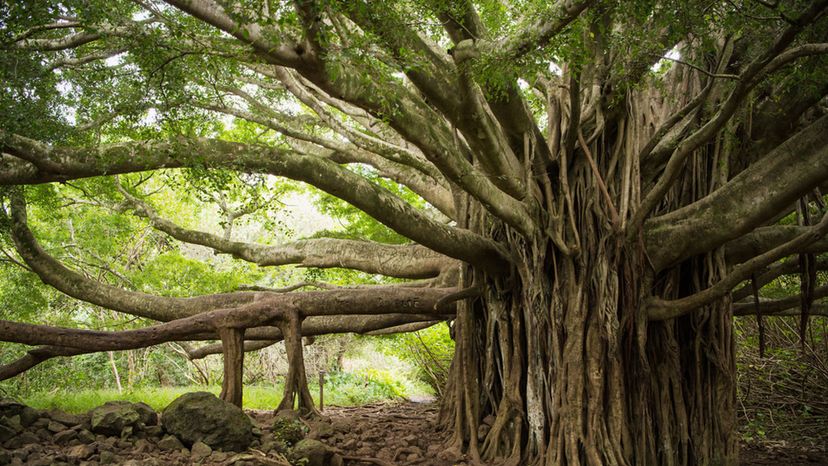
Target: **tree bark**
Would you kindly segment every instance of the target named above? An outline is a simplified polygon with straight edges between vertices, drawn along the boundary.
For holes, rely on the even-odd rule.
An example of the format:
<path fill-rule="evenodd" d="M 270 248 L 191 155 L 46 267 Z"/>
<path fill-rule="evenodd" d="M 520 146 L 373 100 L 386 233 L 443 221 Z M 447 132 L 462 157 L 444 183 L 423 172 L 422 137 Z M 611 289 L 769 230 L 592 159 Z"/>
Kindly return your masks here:
<path fill-rule="evenodd" d="M 285 378 L 283 397 L 276 411 L 297 409 L 303 417 L 315 416 L 319 414 L 315 407 L 309 390 L 304 362 L 302 339 L 302 320 L 296 312 L 290 314 L 281 325 L 288 361 L 288 373 Z"/>
<path fill-rule="evenodd" d="M 218 333 L 222 343 L 223 365 L 223 374 L 222 389 L 220 394 L 220 398 L 241 408 L 243 404 L 243 380 L 244 358 L 244 336 L 245 330 L 237 328 L 219 328 Z"/>

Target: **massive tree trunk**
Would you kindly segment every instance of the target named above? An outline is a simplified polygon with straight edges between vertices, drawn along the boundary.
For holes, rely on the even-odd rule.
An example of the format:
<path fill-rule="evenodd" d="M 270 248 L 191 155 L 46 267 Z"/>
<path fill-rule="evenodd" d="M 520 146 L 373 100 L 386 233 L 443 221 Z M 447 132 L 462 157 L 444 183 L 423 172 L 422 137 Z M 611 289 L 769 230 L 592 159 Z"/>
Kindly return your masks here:
<path fill-rule="evenodd" d="M 190 137 L 61 148 L 37 140 L 39 135 L 0 131 L 0 185 L 35 184 L 164 168 L 207 167 L 286 177 L 312 185 L 355 206 L 418 246 L 317 238 L 279 245 L 256 245 L 177 226 L 124 187 L 124 205 L 170 236 L 265 266 L 290 264 L 347 268 L 402 278 L 425 278 L 459 290 L 369 288 L 276 296 L 277 290 L 174 299 L 121 290 L 86 279 L 45 254 L 13 208 L 11 227 L 20 258 L 47 283 L 70 295 L 115 310 L 179 324 L 143 331 L 161 340 L 183 335 L 181 317 L 201 315 L 199 331 L 215 334 L 214 315 L 244 317 L 235 327 L 273 325 L 255 309 L 264 302 L 290 306 L 270 316 L 280 320 L 280 334 L 250 327 L 246 337 L 284 338 L 291 362 L 282 405 L 314 413 L 302 362 L 301 335 L 336 331 L 319 317 L 356 313 L 428 314 L 411 322 L 431 320 L 447 302 L 456 302 L 456 350 L 440 421 L 453 434 L 449 451 L 487 462 L 540 465 L 736 464 L 731 290 L 763 268 L 794 254 L 825 252 L 828 215 L 815 227 L 771 227 L 828 177 L 828 118 L 820 104 L 828 94 L 824 69 L 826 0 L 780 9 L 775 2 L 652 2 L 629 9 L 588 0 L 503 4 L 507 14 L 466 1 L 440 2 L 295 2 L 292 18 L 250 5 L 252 17 L 212 0 L 165 0 L 172 6 L 163 27 L 187 33 L 167 36 L 136 20 L 53 38 L 26 39 L 38 29 L 19 31 L 14 47 L 44 53 L 99 41 L 114 47 L 127 30 L 146 34 L 183 56 L 165 57 L 170 67 L 189 55 L 217 57 L 216 73 L 177 90 L 198 97 L 194 106 L 244 119 L 275 134 L 263 144 Z M 66 329 L 42 330 L 43 335 L 20 335 L 21 325 L 0 324 L 9 341 L 59 346 L 40 348 L 0 371 L 6 377 L 56 355 L 78 354 Z M 369 164 L 378 176 L 407 186 L 447 217 L 437 216 L 343 164 Z M 285 112 L 282 96 L 290 93 L 316 115 Z M 801 298 L 806 315 L 814 298 L 828 293 L 805 282 Z M 84 334 L 105 350 L 122 344 L 117 335 Z M 189 30 L 192 18 L 223 32 L 220 36 Z M 814 256 L 792 270 L 814 277 Z M 767 308 L 790 309 L 789 300 L 778 300 Z M 374 318 L 357 326 L 384 328 Z M 234 355 L 244 346 L 235 334 Z M 522 17 L 516 24 L 502 24 L 505 18 Z"/>
<path fill-rule="evenodd" d="M 441 412 L 443 425 L 455 429 L 455 448 L 466 447 L 472 455 L 480 454 L 486 461 L 508 456 L 510 464 L 591 465 L 661 464 L 665 465 L 736 464 L 734 352 L 730 303 L 727 297 L 687 316 L 660 322 L 649 322 L 641 311 L 642 289 L 651 283 L 639 252 L 581 229 L 582 248 L 578 257 L 567 257 L 550 251 L 547 244 L 515 244 L 526 263 L 509 287 L 480 275 L 474 279 L 488 284 L 485 296 L 457 311 L 456 334 L 457 350 L 452 368 L 452 385 Z M 716 277 L 717 268 L 713 256 L 684 264 L 657 278 L 666 295 L 688 295 Z M 480 427 L 489 415 L 494 416 L 493 424 Z"/>
<path fill-rule="evenodd" d="M 629 206 L 637 203 L 641 187 L 622 172 L 639 169 L 634 159 L 646 142 L 638 122 L 630 115 L 587 145 L 583 139 L 572 163 L 562 162 L 568 168 L 558 190 L 544 193 L 546 203 L 564 226 L 560 231 L 527 239 L 490 215 L 473 201 L 458 209 L 469 229 L 508 246 L 516 265 L 510 277 L 494 277 L 466 269 L 463 286 L 484 286 L 484 296 L 458 307 L 455 329 L 457 351 L 452 366 L 452 380 L 441 410 L 441 423 L 455 433 L 452 445 L 456 454 L 463 451 L 487 461 L 508 457 L 507 464 L 582 465 L 687 465 L 736 463 L 734 352 L 730 298 L 726 296 L 675 320 L 649 321 L 646 298 L 653 295 L 670 300 L 700 292 L 722 279 L 727 270 L 721 248 L 655 273 L 641 237 L 626 238 L 618 224 L 629 218 Z M 690 157 L 687 170 L 659 208 L 667 212 L 705 197 L 727 175 L 716 162 L 727 155 L 716 143 Z M 606 192 L 619 201 L 621 212 L 601 192 Z M 630 103 L 643 108 L 646 101 Z"/>

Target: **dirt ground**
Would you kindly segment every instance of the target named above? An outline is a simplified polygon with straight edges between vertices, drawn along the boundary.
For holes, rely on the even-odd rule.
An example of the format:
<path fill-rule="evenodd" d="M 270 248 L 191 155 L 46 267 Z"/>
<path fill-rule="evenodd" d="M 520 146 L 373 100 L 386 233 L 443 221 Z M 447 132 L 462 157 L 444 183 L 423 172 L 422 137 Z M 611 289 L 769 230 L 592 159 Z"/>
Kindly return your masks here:
<path fill-rule="evenodd" d="M 367 466 L 381 464 L 431 466 L 469 465 L 461 458 L 447 458 L 442 446 L 444 438 L 436 429 L 434 424 L 437 408 L 435 404 L 406 402 L 397 404 L 381 404 L 347 408 L 333 407 L 326 408 L 323 413 L 334 424 L 348 424 L 351 430 L 340 438 L 323 439 L 329 446 L 337 448 L 346 457 L 373 457 L 385 463 L 349 460 L 344 463 L 349 466 Z M 767 442 L 741 446 L 740 463 L 744 465 L 772 466 L 805 466 L 828 465 L 828 451 L 809 451 L 779 443 Z M 267 413 L 260 416 L 264 422 L 273 416 Z"/>
<path fill-rule="evenodd" d="M 323 421 L 308 421 L 308 437 L 320 440 L 339 455 L 335 466 L 391 466 L 472 466 L 468 459 L 453 455 L 443 447 L 445 438 L 436 428 L 437 405 L 429 402 L 404 402 L 393 404 L 378 404 L 355 407 L 326 407 L 323 412 Z M 0 464 L 48 466 L 58 464 L 63 465 L 96 466 L 110 464 L 133 466 L 192 465 L 227 466 L 286 465 L 285 459 L 277 454 L 267 454 L 265 446 L 257 443 L 248 451 L 238 454 L 208 451 L 204 457 L 197 457 L 195 446 L 192 452 L 179 444 L 177 449 L 164 446 L 159 433 L 142 432 L 137 438 L 123 438 L 95 436 L 79 427 L 59 429 L 49 420 L 47 428 L 39 428 L 36 436 L 33 429 L 23 434 L 31 436 L 32 440 L 17 450 L 0 450 Z M 828 451 L 799 448 L 788 443 L 767 441 L 762 443 L 744 444 L 741 449 L 741 464 L 765 466 L 775 465 L 794 466 L 828 465 Z M 272 411 L 247 411 L 262 434 L 267 436 L 276 417 Z M 90 436 L 85 445 L 77 441 L 84 433 Z M 67 419 L 64 424 L 73 425 L 72 419 Z M 63 420 L 51 414 L 53 420 Z M 63 417 L 78 417 L 64 414 Z"/>

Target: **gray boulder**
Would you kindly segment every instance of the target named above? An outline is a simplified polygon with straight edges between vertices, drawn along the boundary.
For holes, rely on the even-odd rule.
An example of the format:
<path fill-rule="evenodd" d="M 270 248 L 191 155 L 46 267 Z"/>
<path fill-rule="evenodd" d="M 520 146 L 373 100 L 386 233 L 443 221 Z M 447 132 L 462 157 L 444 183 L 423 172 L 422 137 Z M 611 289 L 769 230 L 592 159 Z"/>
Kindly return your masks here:
<path fill-rule="evenodd" d="M 157 444 L 159 448 L 164 451 L 178 451 L 185 447 L 178 438 L 172 435 L 168 435 L 161 439 Z"/>
<path fill-rule="evenodd" d="M 128 427 L 132 427 L 137 428 L 146 425 L 152 425 L 157 424 L 157 415 L 150 407 L 143 403 L 133 403 L 125 401 L 111 401 L 90 411 L 91 423 L 91 430 L 96 433 L 107 435 L 120 435 L 123 430 Z"/>
<path fill-rule="evenodd" d="M 88 421 L 88 416 L 72 414 L 60 410 L 54 409 L 47 412 L 46 415 L 52 420 L 68 426 L 73 426 L 82 424 Z"/>
<path fill-rule="evenodd" d="M 304 439 L 297 443 L 293 448 L 289 457 L 294 464 L 299 463 L 309 466 L 327 466 L 329 458 L 333 453 L 328 451 L 324 444 L 317 440 L 311 439 Z M 302 463 L 303 459 L 306 462 Z"/>
<path fill-rule="evenodd" d="M 165 408 L 162 414 L 162 424 L 167 432 L 175 435 L 187 445 L 192 445 L 199 440 L 212 448 L 227 451 L 242 451 L 247 449 L 253 440 L 252 423 L 249 417 L 237 406 L 219 399 L 215 395 L 205 392 L 192 392 L 184 395 L 175 400 Z"/>
<path fill-rule="evenodd" d="M 21 424 L 19 415 L 15 415 L 8 417 L 0 417 L 0 443 L 5 442 L 15 437 L 20 432 L 24 429 Z"/>
<path fill-rule="evenodd" d="M 0 416 L 9 418 L 15 416 L 20 416 L 20 422 L 23 427 L 28 427 L 38 420 L 40 413 L 36 410 L 26 405 L 10 399 L 0 399 Z"/>

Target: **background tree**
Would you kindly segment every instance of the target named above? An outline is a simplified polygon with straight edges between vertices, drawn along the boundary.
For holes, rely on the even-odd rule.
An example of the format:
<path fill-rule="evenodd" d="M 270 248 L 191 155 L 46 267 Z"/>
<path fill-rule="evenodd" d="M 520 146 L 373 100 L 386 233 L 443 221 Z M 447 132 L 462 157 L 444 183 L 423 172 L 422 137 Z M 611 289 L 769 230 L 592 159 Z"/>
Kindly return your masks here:
<path fill-rule="evenodd" d="M 59 330 L 37 327 L 22 341 L 20 324 L 6 323 L 3 340 L 56 345 L 42 354 L 118 348 L 136 336 L 157 340 L 226 336 L 239 348 L 243 337 L 267 339 L 346 329 L 348 320 L 329 315 L 362 314 L 361 327 L 424 321 L 455 312 L 456 349 L 440 420 L 453 433 L 452 450 L 511 464 L 733 464 L 736 460 L 732 289 L 767 270 L 801 275 L 802 329 L 821 290 L 814 282 L 828 222 L 819 189 L 828 178 L 828 117 L 824 116 L 826 1 L 752 2 L 492 2 L 368 1 L 224 2 L 209 0 L 170 0 L 166 2 L 15 4 L 3 9 L 4 105 L 0 184 L 19 186 L 171 168 L 277 176 L 305 182 L 365 212 L 391 231 L 370 241 L 323 237 L 282 244 L 251 244 L 175 224 L 152 207 L 140 179 L 129 177 L 110 188 L 112 202 L 167 234 L 263 266 L 294 264 L 347 268 L 399 278 L 429 280 L 415 285 L 295 293 L 237 292 L 182 298 L 160 297 L 97 282 L 61 264 L 38 244 L 27 223 L 25 198 L 37 198 L 32 189 L 9 188 L 6 220 L 21 260 L 44 281 L 71 296 L 114 310 L 170 323 L 121 335 L 88 333 L 68 339 Z M 249 122 L 234 134 L 220 131 L 218 114 Z M 229 207 L 221 183 L 205 189 L 226 202 L 227 226 L 242 206 Z M 497 420 L 479 441 L 480 421 L 490 414 Z M 774 265 L 796 254 L 796 267 Z M 777 312 L 758 301 L 751 312 Z M 795 224 L 776 225 L 795 212 Z"/>

